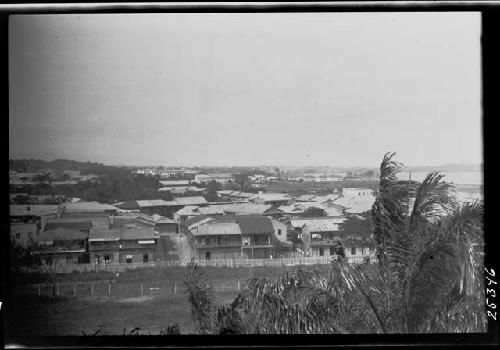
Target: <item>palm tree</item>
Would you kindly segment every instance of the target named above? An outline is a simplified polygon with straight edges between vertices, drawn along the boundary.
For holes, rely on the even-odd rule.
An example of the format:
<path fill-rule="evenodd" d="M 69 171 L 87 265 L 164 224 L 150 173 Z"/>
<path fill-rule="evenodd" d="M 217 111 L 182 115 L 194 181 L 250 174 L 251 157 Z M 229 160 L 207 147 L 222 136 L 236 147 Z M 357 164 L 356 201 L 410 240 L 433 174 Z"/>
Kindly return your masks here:
<path fill-rule="evenodd" d="M 459 205 L 455 202 L 452 186 L 442 181 L 443 175 L 436 172 L 429 173 L 422 183 L 397 180 L 397 174 L 403 165 L 393 160 L 394 153 L 389 153 L 384 156 L 380 169 L 380 190 L 371 212 L 377 249 L 378 264 L 352 265 L 342 260 L 332 266 L 328 276 L 322 276 L 315 272 L 302 270 L 270 280 L 262 279 L 253 279 L 231 304 L 213 311 L 216 324 L 212 331 L 218 333 L 372 333 L 485 332 L 487 323 L 484 311 L 483 277 L 483 204 L 477 203 Z"/>
<path fill-rule="evenodd" d="M 393 160 L 394 153 L 389 153 L 384 156 L 380 169 L 380 191 L 372 210 L 372 220 L 375 227 L 374 234 L 377 244 L 380 273 L 380 277 L 385 279 L 401 314 L 400 323 L 404 332 L 475 331 L 485 330 L 486 321 L 481 310 L 484 304 L 480 297 L 482 293 L 482 261 L 483 205 L 479 203 L 467 204 L 460 206 L 455 202 L 451 185 L 441 180 L 445 176 L 437 172 L 430 172 L 421 184 L 397 180 L 397 174 L 403 166 Z M 413 198 L 413 207 L 409 206 L 409 197 Z"/>

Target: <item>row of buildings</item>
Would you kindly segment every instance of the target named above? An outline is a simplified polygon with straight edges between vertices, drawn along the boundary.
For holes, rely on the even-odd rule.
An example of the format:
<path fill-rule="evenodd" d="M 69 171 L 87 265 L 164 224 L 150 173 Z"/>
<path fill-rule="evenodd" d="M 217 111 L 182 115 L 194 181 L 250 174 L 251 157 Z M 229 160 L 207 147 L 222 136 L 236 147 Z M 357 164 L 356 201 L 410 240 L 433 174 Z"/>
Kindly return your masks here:
<path fill-rule="evenodd" d="M 55 257 L 59 265 L 91 263 L 99 265 L 113 263 L 142 263 L 175 259 L 176 253 L 170 235 L 181 235 L 188 238 L 193 257 L 200 259 L 263 259 L 294 256 L 326 256 L 334 254 L 340 243 L 345 244 L 347 237 L 341 237 L 339 226 L 350 214 L 346 211 L 353 208 L 338 204 L 345 193 L 353 201 L 350 205 L 359 201 L 372 202 L 374 193 L 367 189 L 345 189 L 344 193 L 336 193 L 324 196 L 306 195 L 295 198 L 282 193 L 247 193 L 236 191 L 218 191 L 221 202 L 208 202 L 203 196 L 178 197 L 170 201 L 158 200 L 140 200 L 110 204 L 91 202 L 73 202 L 56 205 L 10 205 L 11 239 L 24 246 L 35 241 L 39 255 Z M 351 255 L 370 255 L 369 242 L 354 239 L 345 247 Z M 300 216 L 310 208 L 323 209 L 326 216 L 305 218 Z M 300 240 L 299 246 L 290 240 L 291 233 Z"/>

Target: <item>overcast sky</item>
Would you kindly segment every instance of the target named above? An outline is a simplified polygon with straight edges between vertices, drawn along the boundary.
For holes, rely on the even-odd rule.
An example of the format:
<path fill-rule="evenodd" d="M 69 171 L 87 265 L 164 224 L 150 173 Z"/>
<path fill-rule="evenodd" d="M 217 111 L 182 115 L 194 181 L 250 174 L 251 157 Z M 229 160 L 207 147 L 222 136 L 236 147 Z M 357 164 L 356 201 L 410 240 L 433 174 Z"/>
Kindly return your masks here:
<path fill-rule="evenodd" d="M 217 14 L 25 15 L 11 16 L 9 26 L 10 90 L 9 141 L 11 158 L 70 159 L 132 165 L 298 165 L 377 166 L 386 151 L 397 151 L 399 160 L 409 165 L 434 165 L 453 162 L 478 163 L 482 161 L 480 62 L 480 14 L 463 13 L 323 13 Z"/>

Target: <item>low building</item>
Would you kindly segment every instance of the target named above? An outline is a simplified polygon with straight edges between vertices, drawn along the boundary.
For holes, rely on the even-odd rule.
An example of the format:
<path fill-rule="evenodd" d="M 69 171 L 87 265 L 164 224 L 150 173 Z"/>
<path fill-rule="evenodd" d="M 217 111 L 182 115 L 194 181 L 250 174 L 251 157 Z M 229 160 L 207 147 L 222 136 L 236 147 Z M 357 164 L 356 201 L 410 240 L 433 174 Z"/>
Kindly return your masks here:
<path fill-rule="evenodd" d="M 151 216 L 143 214 L 141 214 L 136 217 L 136 222 L 141 224 L 146 225 L 153 227 L 154 232 L 160 235 L 171 234 L 176 234 L 180 233 L 179 224 L 174 220 L 163 217 L 155 214 Z"/>
<path fill-rule="evenodd" d="M 223 215 L 224 213 L 223 207 L 219 205 L 211 205 L 206 207 L 192 206 L 186 206 L 174 213 L 173 217 L 175 221 L 181 223 L 192 217 L 202 215 L 212 216 L 213 215 Z"/>
<path fill-rule="evenodd" d="M 235 203 L 223 205 L 223 209 L 225 214 L 232 214 L 236 215 L 241 214 L 263 214 L 273 206 L 266 204 L 243 203 Z"/>
<path fill-rule="evenodd" d="M 257 204 L 266 204 L 274 206 L 277 206 L 291 204 L 293 200 L 288 194 L 278 193 L 268 193 L 258 192 L 260 193 L 256 195 L 250 199 L 251 202 Z"/>
<path fill-rule="evenodd" d="M 194 180 L 194 182 L 202 184 L 207 184 L 213 181 L 223 184 L 230 183 L 234 183 L 235 180 L 233 175 L 229 174 L 196 174 Z"/>
<path fill-rule="evenodd" d="M 376 196 L 376 192 L 374 190 L 367 188 L 343 188 L 342 191 L 342 196 L 344 197 L 348 197 L 367 196 Z"/>
<path fill-rule="evenodd" d="M 163 186 L 168 187 L 187 186 L 190 184 L 190 180 L 163 180 L 158 182 Z"/>
<path fill-rule="evenodd" d="M 117 208 L 117 212 L 120 213 L 124 214 L 139 213 L 140 211 L 140 207 L 137 202 L 138 201 L 132 200 L 130 201 L 116 203 L 113 205 Z"/>
<path fill-rule="evenodd" d="M 167 201 L 160 199 L 156 199 L 154 200 L 138 200 L 137 203 L 139 207 L 139 212 L 147 215 L 151 215 L 156 214 L 166 217 L 170 217 L 176 211 L 184 206 L 175 201 Z"/>

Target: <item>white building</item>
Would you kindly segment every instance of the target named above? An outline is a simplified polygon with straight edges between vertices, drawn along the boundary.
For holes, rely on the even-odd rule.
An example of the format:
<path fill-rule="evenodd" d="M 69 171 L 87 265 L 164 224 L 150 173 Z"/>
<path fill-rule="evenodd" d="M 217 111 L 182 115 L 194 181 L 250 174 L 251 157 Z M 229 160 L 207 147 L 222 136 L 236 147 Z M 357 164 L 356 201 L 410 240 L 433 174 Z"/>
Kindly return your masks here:
<path fill-rule="evenodd" d="M 375 191 L 368 188 L 343 188 L 342 191 L 342 196 L 345 197 L 368 196 L 376 196 L 376 195 Z"/>
<path fill-rule="evenodd" d="M 233 182 L 235 181 L 233 175 L 229 174 L 196 174 L 194 180 L 194 182 L 207 184 L 213 181 L 218 182 L 222 184 Z"/>

